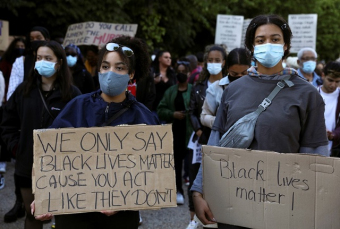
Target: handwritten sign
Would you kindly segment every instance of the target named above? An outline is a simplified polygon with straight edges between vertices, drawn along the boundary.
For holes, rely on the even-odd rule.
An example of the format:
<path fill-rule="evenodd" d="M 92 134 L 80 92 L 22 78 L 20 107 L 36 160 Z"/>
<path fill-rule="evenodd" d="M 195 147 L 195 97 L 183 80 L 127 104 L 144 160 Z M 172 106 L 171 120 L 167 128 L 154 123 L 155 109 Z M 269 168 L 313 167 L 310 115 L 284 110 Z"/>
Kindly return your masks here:
<path fill-rule="evenodd" d="M 247 29 L 252 19 L 244 19 L 242 32 L 241 45 L 240 47 L 245 47 L 245 38 Z"/>
<path fill-rule="evenodd" d="M 302 48 L 309 47 L 315 49 L 316 49 L 317 24 L 317 14 L 290 14 L 288 17 L 288 23 L 292 31 L 293 37 L 292 37 L 290 53 L 296 53 Z"/>
<path fill-rule="evenodd" d="M 82 45 L 95 45 L 99 46 L 105 44 L 114 38 L 124 35 L 134 37 L 137 31 L 137 24 L 114 24 L 102 22 L 82 22 L 84 23 L 71 24 L 68 28 L 64 41 L 63 45 L 66 46 L 69 44 Z"/>
<path fill-rule="evenodd" d="M 340 181 L 340 159 L 313 155 L 293 154 L 281 154 L 273 152 L 203 146 L 203 166 L 204 194 L 216 220 L 219 222 L 251 228 L 297 228 L 301 229 L 320 228 L 340 228 L 340 219 L 337 214 L 340 210 L 340 198 L 338 192 Z"/>
<path fill-rule="evenodd" d="M 229 51 L 233 50 L 232 49 L 241 47 L 242 32 L 243 26 L 243 22 L 244 18 L 243 16 L 225 15 L 217 15 L 216 31 L 215 36 L 215 44 L 223 44 L 227 45 L 228 52 Z"/>
<path fill-rule="evenodd" d="M 36 215 L 47 213 L 57 214 L 90 212 L 106 210 L 130 210 L 159 208 L 176 206 L 176 192 L 172 138 L 172 131 L 170 125 L 160 126 L 128 126 L 97 128 L 75 128 L 34 130 L 34 163 L 33 167 L 34 175 L 32 181 L 33 191 L 35 195 Z"/>
<path fill-rule="evenodd" d="M 9 23 L 8 21 L 0 20 L 0 50 L 1 50 L 5 51 L 9 45 Z"/>

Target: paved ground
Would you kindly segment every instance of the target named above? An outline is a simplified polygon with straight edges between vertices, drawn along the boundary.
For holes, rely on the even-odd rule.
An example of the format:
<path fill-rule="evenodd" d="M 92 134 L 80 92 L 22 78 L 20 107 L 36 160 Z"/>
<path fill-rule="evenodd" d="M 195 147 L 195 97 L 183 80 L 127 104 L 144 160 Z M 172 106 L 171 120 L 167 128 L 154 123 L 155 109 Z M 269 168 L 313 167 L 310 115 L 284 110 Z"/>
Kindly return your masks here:
<path fill-rule="evenodd" d="M 141 211 L 143 223 L 138 229 L 185 229 L 189 222 L 188 200 L 187 196 L 186 196 L 184 205 L 174 208 L 170 208 L 158 210 L 145 210 Z M 7 171 L 5 174 L 5 188 L 0 190 L 0 229 L 20 229 L 24 228 L 24 217 L 20 219 L 13 223 L 4 223 L 3 219 L 5 214 L 13 207 L 15 199 L 14 190 L 14 181 L 13 177 L 14 171 L 14 163 L 7 163 Z M 44 229 L 50 229 L 52 223 L 44 224 Z"/>

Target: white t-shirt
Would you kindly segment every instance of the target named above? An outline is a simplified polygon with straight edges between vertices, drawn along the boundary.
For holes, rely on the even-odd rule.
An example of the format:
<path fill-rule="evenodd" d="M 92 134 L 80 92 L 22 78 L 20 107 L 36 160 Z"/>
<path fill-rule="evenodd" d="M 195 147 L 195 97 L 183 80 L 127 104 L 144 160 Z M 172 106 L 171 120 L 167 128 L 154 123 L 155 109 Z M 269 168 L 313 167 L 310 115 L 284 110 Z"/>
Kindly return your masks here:
<path fill-rule="evenodd" d="M 318 89 L 325 103 L 325 110 L 324 114 L 325 120 L 326 129 L 329 131 L 333 131 L 335 129 L 336 123 L 336 117 L 335 117 L 337 106 L 339 93 L 340 89 L 338 87 L 334 92 L 330 93 L 326 93 L 322 91 L 321 87 Z M 330 151 L 332 147 L 332 141 L 329 141 L 328 147 Z"/>

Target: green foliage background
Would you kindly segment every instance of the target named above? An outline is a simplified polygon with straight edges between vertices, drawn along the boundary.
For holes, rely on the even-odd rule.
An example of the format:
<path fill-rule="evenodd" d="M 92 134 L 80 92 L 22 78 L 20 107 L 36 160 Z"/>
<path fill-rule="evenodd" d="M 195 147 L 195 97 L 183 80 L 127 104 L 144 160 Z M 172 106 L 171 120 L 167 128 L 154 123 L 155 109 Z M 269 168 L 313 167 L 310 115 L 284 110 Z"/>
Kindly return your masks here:
<path fill-rule="evenodd" d="M 317 49 L 320 59 L 333 60 L 339 57 L 340 51 L 339 43 L 340 39 L 340 0 L 318 0 L 314 1 L 298 0 L 224 0 L 172 0 L 168 1 L 162 0 L 66 0 L 0 0 L 0 19 L 10 20 L 11 25 L 14 19 L 19 22 L 16 26 L 26 33 L 32 26 L 39 25 L 47 27 L 51 32 L 58 31 L 65 33 L 69 24 L 87 21 L 93 21 L 115 23 L 138 23 L 137 37 L 144 38 L 151 50 L 158 48 L 169 50 L 174 55 L 178 56 L 203 50 L 204 46 L 214 42 L 216 19 L 217 14 L 223 14 L 242 15 L 246 18 L 251 18 L 260 14 L 278 14 L 288 20 L 288 14 L 318 13 Z"/>

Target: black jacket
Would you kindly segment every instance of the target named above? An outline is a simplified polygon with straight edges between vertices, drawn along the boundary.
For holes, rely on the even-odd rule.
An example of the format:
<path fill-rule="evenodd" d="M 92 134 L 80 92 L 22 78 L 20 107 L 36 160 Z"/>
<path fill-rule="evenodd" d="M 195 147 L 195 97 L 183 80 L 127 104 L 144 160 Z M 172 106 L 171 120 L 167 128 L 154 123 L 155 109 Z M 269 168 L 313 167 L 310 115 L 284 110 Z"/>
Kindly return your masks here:
<path fill-rule="evenodd" d="M 94 81 L 93 78 L 89 72 L 84 67 L 77 65 L 74 68 L 73 73 L 72 73 L 74 85 L 78 87 L 82 94 L 90 93 L 91 92 L 95 91 Z"/>
<path fill-rule="evenodd" d="M 20 84 L 4 107 L 2 123 L 1 122 L 2 137 L 9 150 L 16 153 L 16 157 L 15 174 L 31 178 L 33 159 L 33 130 L 36 129 L 46 128 L 51 125 L 55 117 L 57 116 L 67 103 L 62 101 L 60 91 L 57 89 L 51 91 L 45 99 L 48 108 L 53 117 L 48 113 L 44 106 L 37 87 L 33 89 L 28 96 L 23 96 L 23 86 L 26 82 Z M 75 97 L 81 94 L 78 88 L 72 85 L 72 97 Z"/>
<path fill-rule="evenodd" d="M 200 121 L 200 116 L 202 112 L 202 107 L 205 99 L 208 80 L 207 79 L 201 82 L 197 82 L 193 88 L 192 87 L 191 96 L 189 110 L 190 118 L 192 125 L 193 128 L 195 132 L 199 130 L 200 128 L 202 131 L 202 125 Z"/>

